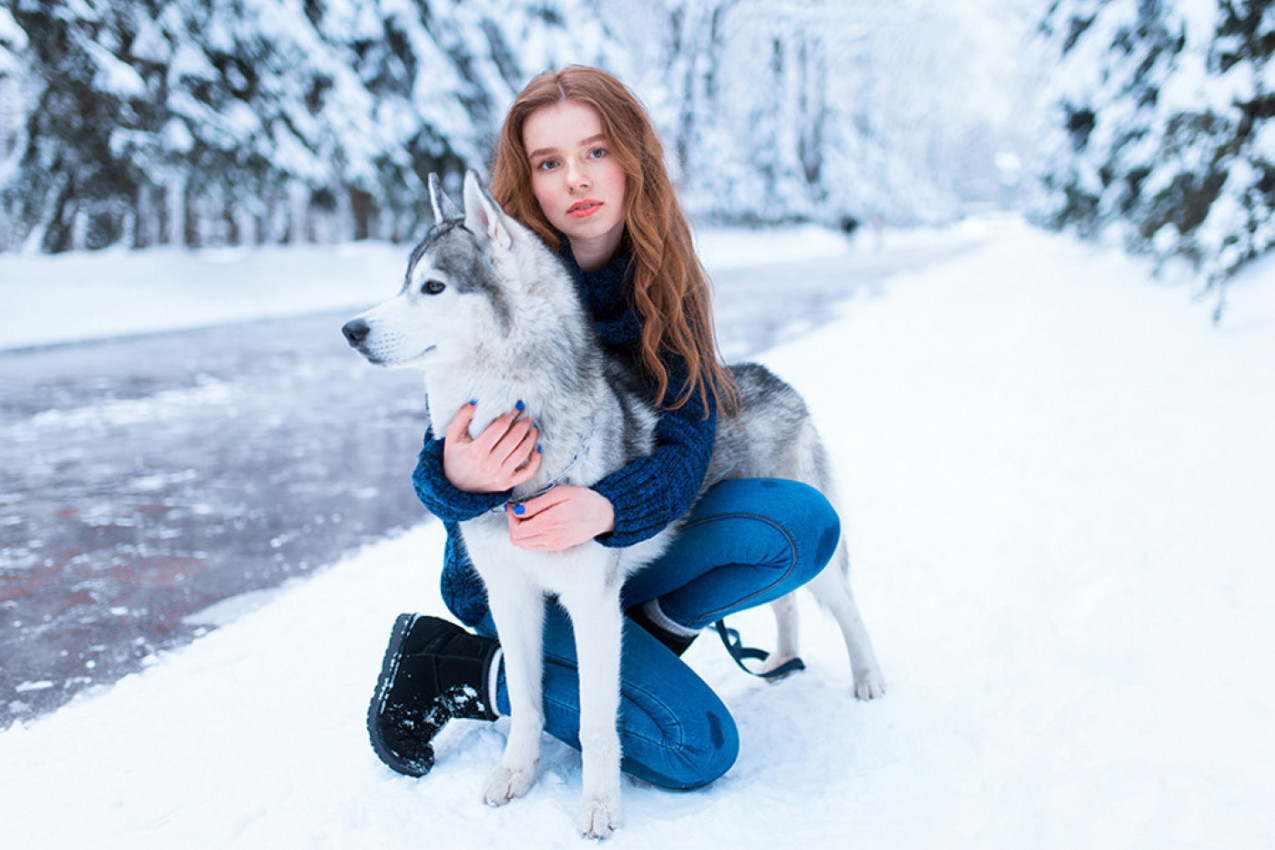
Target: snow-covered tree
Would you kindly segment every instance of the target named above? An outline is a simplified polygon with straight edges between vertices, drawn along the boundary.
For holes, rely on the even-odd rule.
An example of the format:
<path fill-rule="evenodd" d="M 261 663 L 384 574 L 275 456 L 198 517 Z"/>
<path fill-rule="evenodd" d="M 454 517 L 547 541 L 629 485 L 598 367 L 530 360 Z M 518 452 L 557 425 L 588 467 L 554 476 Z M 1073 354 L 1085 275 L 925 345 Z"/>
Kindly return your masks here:
<path fill-rule="evenodd" d="M 26 117 L 30 110 L 28 95 L 32 86 L 29 55 L 29 45 L 25 32 L 13 18 L 8 8 L 0 6 L 0 186 L 5 185 L 17 170 L 25 144 Z M 9 215 L 0 215 L 0 251 L 14 241 L 14 232 Z"/>
<path fill-rule="evenodd" d="M 430 170 L 458 174 L 464 164 L 482 166 L 506 103 L 532 73 L 565 61 L 605 62 L 612 40 L 583 0 L 552 0 L 530 5 L 497 0 L 86 0 L 55 4 L 19 0 L 0 25 L 0 58 L 13 65 L 21 51 L 37 90 L 21 133 L 21 148 L 0 184 L 0 206 L 9 224 L 8 244 L 53 251 L 99 247 L 114 243 L 207 245 L 323 240 L 368 236 L 402 239 L 417 233 L 429 216 L 424 180 Z"/>
<path fill-rule="evenodd" d="M 604 12 L 646 72 L 639 86 L 656 93 L 654 105 L 681 176 L 687 206 L 706 219 L 771 222 L 797 218 L 833 222 L 881 216 L 899 223 L 953 218 L 969 200 L 993 201 L 1001 196 L 995 159 L 1005 145 L 1004 127 L 991 116 L 984 101 L 991 89 L 1011 89 L 1013 80 L 981 78 L 975 65 L 987 59 L 983 44 L 974 41 L 986 20 L 961 7 L 924 0 L 898 0 L 890 5 L 857 0 L 665 0 L 662 15 L 613 5 Z M 1019 14 L 1013 0 L 988 0 L 982 5 Z"/>
<path fill-rule="evenodd" d="M 0 15 L 0 249 L 60 251 L 116 244 L 204 246 L 361 238 L 411 239 L 428 219 L 424 176 L 438 170 L 454 183 L 462 167 L 488 165 L 492 140 L 511 98 L 535 72 L 575 61 L 607 68 L 638 89 L 659 123 L 688 208 L 701 218 L 730 221 L 850 221 L 879 217 L 898 222 L 952 218 L 968 202 L 997 195 L 996 157 L 1004 146 L 1004 123 L 988 117 L 975 67 L 991 53 L 978 44 L 966 10 L 932 0 L 661 0 L 641 5 L 585 0 L 270 0 L 14 0 Z M 1014 7 L 1027 0 L 976 0 L 983 8 Z"/>
<path fill-rule="evenodd" d="M 1162 260 L 1183 258 L 1198 268 L 1210 285 L 1218 284 L 1275 244 L 1271 211 L 1275 204 L 1275 129 L 1268 120 L 1275 112 L 1275 68 L 1269 61 L 1275 41 L 1275 7 L 1270 0 L 1056 0 L 1043 23 L 1062 60 L 1054 82 L 1063 137 L 1044 180 L 1049 191 L 1045 212 L 1056 225 L 1071 225 L 1086 234 L 1116 229 L 1133 249 L 1152 253 Z"/>
<path fill-rule="evenodd" d="M 24 149 L 11 155 L 20 162 L 6 173 L 4 208 L 10 219 L 8 229 L 16 235 L 38 228 L 38 240 L 51 249 L 106 245 L 118 239 L 117 229 L 99 226 L 99 214 L 114 207 L 119 219 L 121 172 L 109 149 L 111 128 L 130 118 L 143 83 L 132 70 L 108 59 L 109 51 L 99 47 L 96 37 L 102 30 L 119 29 L 127 11 L 114 11 L 85 4 L 75 17 L 43 4 L 18 3 L 9 19 L 20 29 L 22 76 L 29 85 L 39 80 L 39 90 L 33 95 L 21 139 Z"/>

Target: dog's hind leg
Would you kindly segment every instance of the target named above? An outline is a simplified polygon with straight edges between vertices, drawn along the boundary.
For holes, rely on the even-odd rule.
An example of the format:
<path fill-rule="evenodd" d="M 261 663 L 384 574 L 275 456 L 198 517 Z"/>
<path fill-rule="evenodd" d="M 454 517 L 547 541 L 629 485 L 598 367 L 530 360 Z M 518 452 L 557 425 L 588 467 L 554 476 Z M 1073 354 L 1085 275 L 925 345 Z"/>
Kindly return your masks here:
<path fill-rule="evenodd" d="M 510 706 L 511 727 L 502 761 L 490 774 L 485 785 L 484 800 L 490 805 L 498 806 L 524 795 L 535 781 L 540 751 L 540 735 L 543 728 L 542 669 L 544 597 L 539 589 L 514 578 L 510 581 L 487 582 L 489 606 L 501 641 Z"/>
<path fill-rule="evenodd" d="M 771 609 L 776 621 L 776 629 L 777 637 L 775 650 L 769 655 L 761 670 L 763 674 L 779 668 L 799 656 L 799 618 L 794 594 L 790 593 L 771 603 Z"/>
<path fill-rule="evenodd" d="M 843 633 L 851 662 L 855 697 L 866 701 L 880 697 L 885 693 L 884 680 L 869 636 L 852 594 L 849 582 L 849 558 L 847 545 L 843 534 L 829 563 L 808 585 L 818 602 L 833 614 Z M 836 509 L 838 501 L 830 457 L 808 418 L 800 435 L 792 444 L 792 460 L 797 478 L 819 489 Z"/>
<path fill-rule="evenodd" d="M 620 699 L 620 668 L 623 618 L 620 606 L 618 582 L 607 581 L 603 587 L 584 589 L 576 587 L 570 595 L 560 594 L 560 600 L 570 615 L 575 637 L 579 678 L 580 708 L 580 733 L 583 791 L 577 817 L 577 827 L 588 838 L 607 838 L 622 821 L 620 775 L 621 745 L 617 728 Z"/>
<path fill-rule="evenodd" d="M 807 585 L 821 605 L 832 613 L 843 633 L 852 666 L 855 696 L 859 699 L 868 700 L 880 697 L 885 694 L 885 685 L 868 632 L 857 607 L 849 584 L 848 567 L 848 554 L 843 540 L 839 545 L 832 562 Z"/>

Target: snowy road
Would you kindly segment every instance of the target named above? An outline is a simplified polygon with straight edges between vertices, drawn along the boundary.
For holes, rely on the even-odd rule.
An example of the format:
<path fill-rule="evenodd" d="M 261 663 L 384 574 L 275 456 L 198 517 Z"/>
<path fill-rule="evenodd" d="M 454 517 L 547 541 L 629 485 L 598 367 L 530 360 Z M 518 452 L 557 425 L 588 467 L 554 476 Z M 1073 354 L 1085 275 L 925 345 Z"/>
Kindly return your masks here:
<path fill-rule="evenodd" d="M 186 643 L 243 610 L 253 591 L 269 590 L 422 518 L 408 479 L 424 426 L 419 379 L 412 374 L 374 370 L 348 351 L 338 329 L 350 311 L 0 353 L 0 729 L 57 708 L 87 686 L 112 682 L 145 666 L 157 651 Z M 719 330 L 727 357 L 743 358 L 805 332 L 830 318 L 829 304 L 879 291 L 886 277 L 967 251 L 975 240 L 965 237 L 769 266 L 739 256 L 723 258 L 715 273 Z M 392 293 L 393 281 L 387 281 L 369 301 Z"/>

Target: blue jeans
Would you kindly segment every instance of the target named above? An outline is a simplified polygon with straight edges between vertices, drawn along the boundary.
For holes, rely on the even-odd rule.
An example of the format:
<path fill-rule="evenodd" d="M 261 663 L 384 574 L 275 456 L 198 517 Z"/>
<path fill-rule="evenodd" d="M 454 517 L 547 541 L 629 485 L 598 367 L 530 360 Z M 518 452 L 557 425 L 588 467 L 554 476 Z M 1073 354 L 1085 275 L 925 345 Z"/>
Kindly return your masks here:
<path fill-rule="evenodd" d="M 661 609 L 674 621 L 695 628 L 706 627 L 724 616 L 778 599 L 813 578 L 832 557 L 841 526 L 835 511 L 819 491 L 799 482 L 775 479 L 742 479 L 722 482 L 709 490 L 697 504 L 667 553 L 630 577 L 621 592 L 624 609 L 658 597 Z M 702 786 L 725 774 L 737 757 L 740 739 L 733 718 L 714 692 L 680 658 L 642 628 L 625 617 L 621 666 L 621 705 L 618 724 L 625 772 L 664 788 L 687 789 Z M 546 612 L 544 690 L 545 729 L 556 738 L 579 750 L 579 692 L 573 633 L 568 615 L 555 601 L 549 601 Z M 502 665 L 496 697 L 498 711 L 508 715 L 509 705 Z M 496 636 L 489 613 L 478 631 Z"/>

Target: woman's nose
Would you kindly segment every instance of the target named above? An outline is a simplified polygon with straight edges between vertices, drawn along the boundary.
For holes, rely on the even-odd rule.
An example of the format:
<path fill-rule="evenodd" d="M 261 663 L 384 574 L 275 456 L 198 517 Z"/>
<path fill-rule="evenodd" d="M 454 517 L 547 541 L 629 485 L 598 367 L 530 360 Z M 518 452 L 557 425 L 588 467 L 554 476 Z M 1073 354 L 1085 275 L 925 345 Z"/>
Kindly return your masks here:
<path fill-rule="evenodd" d="M 567 167 L 567 183 L 569 188 L 574 189 L 587 187 L 589 183 L 588 175 L 581 165 L 574 163 L 569 163 Z"/>

